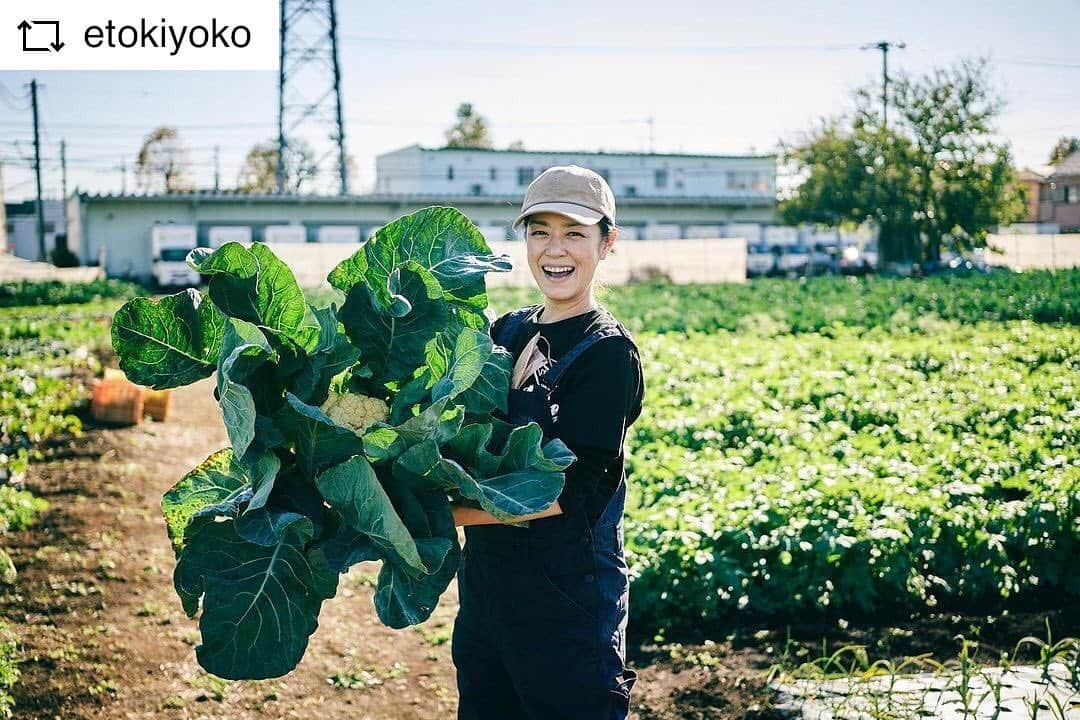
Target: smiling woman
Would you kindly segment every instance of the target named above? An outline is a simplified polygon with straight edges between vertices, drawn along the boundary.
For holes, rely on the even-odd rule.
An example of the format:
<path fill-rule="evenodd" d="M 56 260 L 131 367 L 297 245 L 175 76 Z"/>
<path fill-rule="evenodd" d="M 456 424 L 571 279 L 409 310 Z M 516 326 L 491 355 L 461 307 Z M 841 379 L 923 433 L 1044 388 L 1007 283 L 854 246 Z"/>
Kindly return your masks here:
<path fill-rule="evenodd" d="M 622 453 L 627 429 L 640 415 L 644 386 L 637 348 L 626 328 L 594 300 L 593 287 L 598 264 L 611 252 L 616 239 L 614 198 L 606 182 L 597 173 L 573 165 L 548 169 L 530 184 L 515 227 L 525 224 L 528 264 L 545 302 L 508 313 L 491 325 L 492 338 L 511 352 L 514 362 L 506 419 L 515 426 L 538 423 L 546 437 L 562 440 L 578 459 L 566 469 L 564 490 L 552 506 L 531 516 L 528 527 L 508 525 L 482 511 L 459 507 L 454 514 L 458 525 L 466 525 L 466 542 L 458 579 L 460 606 L 451 647 L 458 675 L 460 720 L 521 717 L 625 718 L 636 674 L 625 666 L 625 636 L 628 608 L 628 573 L 623 554 L 622 519 L 626 489 Z"/>

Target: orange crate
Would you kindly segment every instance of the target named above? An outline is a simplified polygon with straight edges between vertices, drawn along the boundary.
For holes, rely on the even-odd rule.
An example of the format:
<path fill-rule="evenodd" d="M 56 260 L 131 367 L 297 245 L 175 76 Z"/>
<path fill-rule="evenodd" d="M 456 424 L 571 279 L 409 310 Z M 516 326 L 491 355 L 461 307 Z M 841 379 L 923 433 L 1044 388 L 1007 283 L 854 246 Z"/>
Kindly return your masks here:
<path fill-rule="evenodd" d="M 154 421 L 161 422 L 165 421 L 169 411 L 171 395 L 171 390 L 167 389 L 161 390 L 155 390 L 144 388 L 142 392 L 144 412 L 150 416 Z"/>
<path fill-rule="evenodd" d="M 128 425 L 141 423 L 143 412 L 143 400 L 142 391 L 140 387 L 126 380 L 114 379 L 107 379 L 99 382 L 93 387 L 91 402 L 91 415 L 97 422 Z"/>

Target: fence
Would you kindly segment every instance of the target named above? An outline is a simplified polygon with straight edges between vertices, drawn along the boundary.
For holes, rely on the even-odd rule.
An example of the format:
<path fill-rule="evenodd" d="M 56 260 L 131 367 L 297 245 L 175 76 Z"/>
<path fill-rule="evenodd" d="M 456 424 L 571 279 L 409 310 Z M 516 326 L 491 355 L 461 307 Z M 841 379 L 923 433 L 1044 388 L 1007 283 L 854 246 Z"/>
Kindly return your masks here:
<path fill-rule="evenodd" d="M 746 282 L 746 242 L 743 238 L 629 241 L 616 244 L 616 253 L 608 256 L 599 265 L 598 278 L 610 285 L 624 284 L 634 279 L 645 279 L 655 276 L 664 276 L 677 283 Z M 324 286 L 326 276 L 334 266 L 361 248 L 358 244 L 303 243 L 297 244 L 277 243 L 268 245 L 273 252 L 292 268 L 300 284 L 305 287 Z M 509 255 L 515 268 L 509 273 L 492 273 L 487 276 L 489 286 L 528 286 L 534 283 L 526 261 L 524 241 L 501 241 L 489 243 L 494 253 Z"/>
<path fill-rule="evenodd" d="M 1053 269 L 1070 268 L 1080 266 L 1080 234 L 1047 234 L 1041 235 L 1021 234 L 989 235 L 987 241 L 989 246 L 1001 249 L 1003 253 L 986 252 L 984 257 L 988 264 L 1009 267 L 1016 270 L 1035 269 Z"/>
<path fill-rule="evenodd" d="M 38 282 L 56 280 L 67 282 L 85 282 L 97 279 L 104 276 L 101 267 L 90 267 L 58 268 L 48 263 L 26 260 L 4 252 L 0 252 L 0 282 L 8 282 L 26 280 Z"/>

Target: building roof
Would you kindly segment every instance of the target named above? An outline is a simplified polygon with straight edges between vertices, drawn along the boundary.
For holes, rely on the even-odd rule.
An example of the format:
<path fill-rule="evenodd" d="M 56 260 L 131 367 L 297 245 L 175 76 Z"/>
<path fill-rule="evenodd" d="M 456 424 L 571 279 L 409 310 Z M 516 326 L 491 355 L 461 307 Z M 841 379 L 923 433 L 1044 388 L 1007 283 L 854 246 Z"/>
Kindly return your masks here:
<path fill-rule="evenodd" d="M 93 194 L 81 192 L 77 195 L 82 202 L 104 201 L 109 202 L 161 202 L 224 203 L 229 202 L 315 204 L 386 204 L 407 205 L 420 204 L 437 205 L 450 203 L 467 204 L 518 206 L 524 195 L 429 194 L 374 193 L 361 195 L 335 195 L 246 193 L 231 191 L 198 190 L 171 193 L 149 194 Z M 744 192 L 718 196 L 665 197 L 653 196 L 626 196 L 619 199 L 619 206 L 657 205 L 672 206 L 733 205 L 764 205 L 776 203 L 773 194 Z"/>
<path fill-rule="evenodd" d="M 1053 167 L 1053 171 L 1050 175 L 1050 179 L 1063 176 L 1080 176 L 1080 151 L 1076 151 L 1065 157 L 1060 163 Z"/>
<path fill-rule="evenodd" d="M 1018 174 L 1019 180 L 1024 181 L 1041 182 L 1044 178 L 1045 175 L 1026 167 L 1021 169 Z"/>
<path fill-rule="evenodd" d="M 521 150 L 486 148 L 433 147 L 424 147 L 417 143 L 382 154 L 387 155 L 415 148 L 423 152 L 471 152 L 497 154 L 554 155 L 584 155 L 600 157 L 644 157 L 686 159 L 690 160 L 699 159 L 776 159 L 776 154 L 715 154 L 646 153 L 638 152 L 616 152 L 577 150 Z"/>

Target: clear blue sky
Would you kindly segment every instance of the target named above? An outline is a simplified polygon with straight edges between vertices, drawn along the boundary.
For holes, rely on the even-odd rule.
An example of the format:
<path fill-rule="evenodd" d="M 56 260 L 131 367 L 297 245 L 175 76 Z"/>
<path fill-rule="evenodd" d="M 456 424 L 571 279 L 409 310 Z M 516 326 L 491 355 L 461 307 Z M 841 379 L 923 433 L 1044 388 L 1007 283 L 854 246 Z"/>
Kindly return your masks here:
<path fill-rule="evenodd" d="M 362 192 L 374 182 L 374 155 L 416 142 L 438 147 L 460 101 L 469 101 L 490 121 L 498 147 L 519 139 L 530 149 L 648 150 L 650 116 L 654 118 L 654 150 L 661 152 L 732 153 L 772 151 L 779 139 L 791 139 L 821 116 L 849 111 L 852 89 L 880 79 L 880 52 L 858 50 L 859 44 L 887 40 L 907 42 L 907 48 L 890 52 L 890 70 L 917 73 L 979 54 L 992 58 L 995 84 L 1008 103 L 998 127 L 1020 165 L 1042 165 L 1053 142 L 1061 135 L 1080 135 L 1080 1 L 1044 0 L 1037 2 L 949 1 L 877 4 L 862 2 L 731 2 L 615 0 L 505 4 L 481 0 L 458 2 L 338 3 L 347 145 L 358 166 L 353 188 Z M 121 158 L 131 165 L 144 134 L 158 124 L 176 124 L 190 149 L 200 187 L 212 184 L 213 146 L 221 146 L 222 184 L 232 185 L 247 148 L 276 134 L 277 72 L 40 72 L 40 107 L 45 131 L 46 193 L 59 195 L 59 140 L 68 140 L 69 190 L 119 191 Z M 7 201 L 33 196 L 32 174 L 20 157 L 32 155 L 32 132 L 25 87 L 34 73 L 0 71 L 0 139 Z"/>

